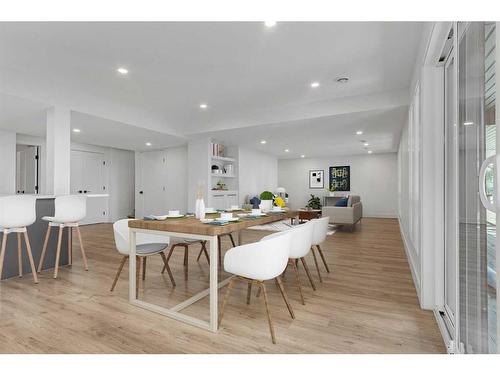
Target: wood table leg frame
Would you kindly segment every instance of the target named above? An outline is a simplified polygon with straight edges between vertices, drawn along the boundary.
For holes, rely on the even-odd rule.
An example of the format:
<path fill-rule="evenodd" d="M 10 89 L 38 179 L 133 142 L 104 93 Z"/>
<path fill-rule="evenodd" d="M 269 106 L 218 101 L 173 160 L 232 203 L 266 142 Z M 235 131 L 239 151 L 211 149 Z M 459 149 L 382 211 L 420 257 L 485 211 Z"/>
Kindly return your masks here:
<path fill-rule="evenodd" d="M 226 279 L 219 283 L 218 280 L 218 253 L 217 236 L 199 235 L 134 228 L 130 228 L 129 285 L 129 299 L 130 303 L 138 307 L 161 314 L 185 323 L 205 329 L 212 332 L 217 332 L 218 328 L 218 289 L 226 285 L 232 277 Z M 210 261 L 210 287 L 185 301 L 171 308 L 167 308 L 140 300 L 136 297 L 136 237 L 137 233 L 146 233 L 170 237 L 197 239 L 205 241 L 209 244 L 210 259 L 215 261 Z M 196 318 L 182 313 L 181 310 L 195 303 L 206 296 L 210 297 L 210 312 L 208 321 Z"/>

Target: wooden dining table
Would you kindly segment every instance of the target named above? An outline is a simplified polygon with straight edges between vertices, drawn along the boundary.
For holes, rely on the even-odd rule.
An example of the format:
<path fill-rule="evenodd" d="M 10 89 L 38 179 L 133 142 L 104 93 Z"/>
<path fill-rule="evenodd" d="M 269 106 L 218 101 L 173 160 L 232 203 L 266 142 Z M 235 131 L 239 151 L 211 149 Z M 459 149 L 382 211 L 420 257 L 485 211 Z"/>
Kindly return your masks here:
<path fill-rule="evenodd" d="M 297 217 L 298 211 L 288 211 L 280 213 L 269 212 L 264 216 L 256 218 L 242 218 L 237 222 L 221 225 L 206 224 L 193 217 L 185 217 L 177 219 L 155 220 L 129 220 L 130 237 L 129 276 L 129 300 L 131 304 L 163 315 L 185 323 L 215 332 L 218 330 L 218 289 L 226 285 L 232 277 L 227 278 L 219 283 L 218 278 L 218 236 L 231 233 L 237 233 L 238 245 L 242 245 L 242 238 L 241 231 L 250 227 Z M 209 287 L 175 306 L 168 308 L 138 299 L 136 292 L 136 237 L 138 233 L 145 233 L 178 238 L 208 241 L 210 258 Z M 209 309 L 209 321 L 204 320 L 190 316 L 180 311 L 208 296 L 210 298 Z M 207 215 L 207 218 L 220 216 L 216 215 Z M 249 213 L 240 211 L 239 213 Z"/>

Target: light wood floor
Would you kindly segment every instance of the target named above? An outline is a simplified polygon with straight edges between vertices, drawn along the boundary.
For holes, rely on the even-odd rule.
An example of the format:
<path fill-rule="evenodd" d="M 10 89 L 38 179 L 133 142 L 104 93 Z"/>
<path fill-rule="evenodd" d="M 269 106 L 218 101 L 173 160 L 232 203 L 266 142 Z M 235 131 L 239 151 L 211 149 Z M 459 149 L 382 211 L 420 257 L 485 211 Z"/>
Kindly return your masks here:
<path fill-rule="evenodd" d="M 290 272 L 284 283 L 295 311 L 296 320 L 291 319 L 274 283 L 269 283 L 271 311 L 275 324 L 278 345 L 271 344 L 263 300 L 254 296 L 250 306 L 246 305 L 246 285 L 238 282 L 231 295 L 220 331 L 215 334 L 192 327 L 130 305 L 128 301 L 128 269 L 126 265 L 114 293 L 108 292 L 121 258 L 114 247 L 111 225 L 104 224 L 83 227 L 82 232 L 90 267 L 88 272 L 83 271 L 78 246 L 74 244 L 74 266 L 60 268 L 59 279 L 53 280 L 51 272 L 42 272 L 38 286 L 32 283 L 31 277 L 15 278 L 0 283 L 0 352 L 5 353 L 445 353 L 445 348 L 432 312 L 420 310 L 402 244 L 397 221 L 392 219 L 364 219 L 353 233 L 341 230 L 329 236 L 323 248 L 332 272 L 328 276 L 323 269 L 324 283 L 318 283 L 312 258 L 308 260 L 318 287 L 316 293 L 311 290 L 301 267 L 306 306 L 302 306 Z M 178 285 L 173 290 L 166 275 L 160 275 L 162 265 L 160 256 L 149 258 L 146 280 L 140 287 L 140 299 L 171 306 L 208 286 L 208 266 L 204 258 L 196 262 L 199 246 L 195 245 L 191 251 L 189 261 L 189 280 L 185 280 L 182 264 L 183 256 L 181 249 L 172 256 L 172 269 Z M 208 317 L 208 298 L 183 311 L 198 317 Z M 248 230 L 243 233 L 244 242 L 254 241 L 268 233 L 255 230 Z M 225 240 L 224 249 L 230 247 Z"/>

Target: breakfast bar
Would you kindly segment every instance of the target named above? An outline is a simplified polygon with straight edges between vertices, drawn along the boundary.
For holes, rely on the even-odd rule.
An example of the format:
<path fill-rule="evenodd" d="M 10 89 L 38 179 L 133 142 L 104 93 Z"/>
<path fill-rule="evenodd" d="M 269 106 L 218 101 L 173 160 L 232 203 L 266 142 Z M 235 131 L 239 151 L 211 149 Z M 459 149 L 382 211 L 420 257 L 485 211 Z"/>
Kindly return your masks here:
<path fill-rule="evenodd" d="M 156 220 L 133 220 L 129 221 L 130 234 L 129 299 L 131 304 L 204 329 L 214 332 L 218 331 L 218 290 L 229 282 L 232 276 L 218 283 L 218 236 L 231 233 L 238 233 L 238 245 L 241 245 L 241 231 L 250 227 L 297 217 L 297 211 L 287 211 L 280 213 L 271 212 L 264 216 L 256 218 L 240 218 L 239 222 L 229 223 L 221 226 L 202 223 L 197 219 L 190 217 L 176 219 Z M 136 237 L 137 233 L 146 233 L 186 239 L 193 239 L 206 241 L 209 243 L 210 265 L 209 288 L 204 290 L 171 308 L 167 308 L 154 304 L 139 300 L 136 294 Z M 208 295 L 210 299 L 210 312 L 208 321 L 192 317 L 180 312 Z"/>

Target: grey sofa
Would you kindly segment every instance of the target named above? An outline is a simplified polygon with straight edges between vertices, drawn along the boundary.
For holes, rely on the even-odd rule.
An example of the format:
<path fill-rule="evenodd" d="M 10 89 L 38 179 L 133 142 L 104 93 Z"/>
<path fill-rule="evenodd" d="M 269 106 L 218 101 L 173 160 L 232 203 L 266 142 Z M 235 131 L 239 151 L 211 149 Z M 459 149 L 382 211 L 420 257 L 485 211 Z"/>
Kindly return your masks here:
<path fill-rule="evenodd" d="M 348 201 L 347 207 L 325 206 L 322 209 L 322 216 L 324 217 L 329 216 L 329 223 L 339 225 L 351 225 L 351 229 L 353 230 L 356 223 L 361 220 L 362 216 L 362 203 L 359 195 L 350 195 Z"/>

